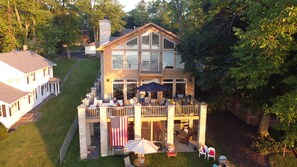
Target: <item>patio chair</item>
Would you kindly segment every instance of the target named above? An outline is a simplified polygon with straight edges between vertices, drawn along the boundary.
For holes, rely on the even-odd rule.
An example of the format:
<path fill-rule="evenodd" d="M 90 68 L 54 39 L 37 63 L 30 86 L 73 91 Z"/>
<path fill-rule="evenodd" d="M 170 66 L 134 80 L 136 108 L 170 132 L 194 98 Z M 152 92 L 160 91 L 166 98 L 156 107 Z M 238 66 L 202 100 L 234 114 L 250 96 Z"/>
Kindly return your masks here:
<path fill-rule="evenodd" d="M 205 156 L 205 160 L 207 155 L 208 149 L 209 148 L 205 145 L 201 145 L 200 149 L 199 150 L 199 158 L 200 156 L 200 155 L 204 155 Z"/>
<path fill-rule="evenodd" d="M 132 165 L 130 161 L 130 157 L 128 156 L 124 158 L 125 166 L 126 167 L 134 167 L 134 165 Z"/>
<path fill-rule="evenodd" d="M 177 153 L 175 149 L 175 146 L 171 144 L 169 145 L 168 146 L 167 151 L 167 155 L 168 159 L 170 157 L 176 157 Z"/>
<path fill-rule="evenodd" d="M 207 160 L 209 160 L 209 156 L 210 157 L 214 158 L 214 162 L 215 160 L 215 155 L 216 153 L 214 148 L 213 147 L 209 147 L 208 150 L 207 156 Z"/>

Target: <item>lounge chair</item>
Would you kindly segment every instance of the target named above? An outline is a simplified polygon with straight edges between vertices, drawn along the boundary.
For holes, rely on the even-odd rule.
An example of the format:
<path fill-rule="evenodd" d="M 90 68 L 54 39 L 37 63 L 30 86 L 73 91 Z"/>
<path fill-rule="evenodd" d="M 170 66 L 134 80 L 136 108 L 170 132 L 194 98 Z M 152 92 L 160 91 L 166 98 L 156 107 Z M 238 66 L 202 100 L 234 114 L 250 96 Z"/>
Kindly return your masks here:
<path fill-rule="evenodd" d="M 215 155 L 216 153 L 214 148 L 213 147 L 209 147 L 208 149 L 207 156 L 207 160 L 209 160 L 209 156 L 210 157 L 214 158 L 214 162 L 215 160 Z"/>
<path fill-rule="evenodd" d="M 168 146 L 167 151 L 167 155 L 168 159 L 170 157 L 176 157 L 177 153 L 175 149 L 175 146 L 171 144 L 169 145 Z"/>

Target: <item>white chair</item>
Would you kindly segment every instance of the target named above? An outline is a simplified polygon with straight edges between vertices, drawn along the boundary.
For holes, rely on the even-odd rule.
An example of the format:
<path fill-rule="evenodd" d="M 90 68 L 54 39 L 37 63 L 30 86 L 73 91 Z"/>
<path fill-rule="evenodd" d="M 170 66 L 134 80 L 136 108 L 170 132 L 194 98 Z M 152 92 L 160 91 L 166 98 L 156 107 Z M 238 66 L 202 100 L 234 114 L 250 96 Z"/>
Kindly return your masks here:
<path fill-rule="evenodd" d="M 214 148 L 213 147 L 209 147 L 208 149 L 207 156 L 207 160 L 209 160 L 209 156 L 210 157 L 214 158 L 214 162 L 215 160 L 215 155 L 216 153 Z"/>
<path fill-rule="evenodd" d="M 123 100 L 117 100 L 117 102 L 121 105 L 119 106 L 123 106 Z"/>
<path fill-rule="evenodd" d="M 208 152 L 208 147 L 205 145 L 201 145 L 201 146 L 199 150 L 199 158 L 200 156 L 200 155 L 204 155 L 205 156 L 205 160 Z"/>
<path fill-rule="evenodd" d="M 102 100 L 98 100 L 98 104 L 100 107 L 103 103 L 103 101 Z"/>

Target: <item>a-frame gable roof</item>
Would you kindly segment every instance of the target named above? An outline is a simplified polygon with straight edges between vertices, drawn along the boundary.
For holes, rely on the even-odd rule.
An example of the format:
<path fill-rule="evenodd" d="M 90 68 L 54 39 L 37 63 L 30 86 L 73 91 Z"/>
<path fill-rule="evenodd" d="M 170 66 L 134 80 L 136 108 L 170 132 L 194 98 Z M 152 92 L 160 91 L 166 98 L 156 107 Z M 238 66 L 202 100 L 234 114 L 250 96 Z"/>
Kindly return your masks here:
<path fill-rule="evenodd" d="M 102 45 L 98 48 L 96 49 L 99 50 L 103 50 L 107 47 L 116 42 L 122 39 L 132 35 L 133 34 L 149 27 L 153 27 L 157 29 L 158 29 L 168 35 L 178 40 L 180 40 L 180 38 L 178 37 L 173 33 L 167 30 L 166 30 L 163 28 L 154 23 L 150 22 L 151 23 L 148 23 L 138 28 L 137 28 L 130 32 L 114 40 L 109 42 Z"/>

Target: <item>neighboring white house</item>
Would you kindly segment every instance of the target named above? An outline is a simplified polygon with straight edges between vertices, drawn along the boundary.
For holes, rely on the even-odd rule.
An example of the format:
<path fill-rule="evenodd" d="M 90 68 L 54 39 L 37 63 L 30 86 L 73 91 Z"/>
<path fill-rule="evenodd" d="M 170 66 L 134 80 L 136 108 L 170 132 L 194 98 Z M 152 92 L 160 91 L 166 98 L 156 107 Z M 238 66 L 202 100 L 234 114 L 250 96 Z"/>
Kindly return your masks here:
<path fill-rule="evenodd" d="M 85 54 L 92 55 L 96 54 L 96 49 L 95 42 L 90 43 L 89 45 L 85 46 Z"/>
<path fill-rule="evenodd" d="M 51 94 L 58 95 L 60 92 L 59 83 L 60 79 L 53 77 L 53 66 L 56 66 L 56 64 L 48 60 L 43 57 L 32 51 L 13 51 L 8 53 L 1 53 L 0 56 L 0 121 L 5 127 L 9 128 L 21 118 L 25 114 L 31 110 L 40 103 L 47 97 Z"/>

